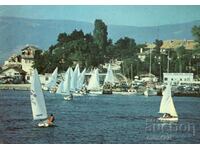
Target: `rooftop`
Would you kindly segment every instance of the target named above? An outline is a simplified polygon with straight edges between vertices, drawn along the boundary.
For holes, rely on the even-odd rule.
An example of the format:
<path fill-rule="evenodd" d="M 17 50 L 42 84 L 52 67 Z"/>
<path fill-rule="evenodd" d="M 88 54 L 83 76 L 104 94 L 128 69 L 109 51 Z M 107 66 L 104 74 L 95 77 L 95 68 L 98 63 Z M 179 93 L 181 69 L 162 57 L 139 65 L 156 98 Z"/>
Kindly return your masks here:
<path fill-rule="evenodd" d="M 168 49 L 173 48 L 173 49 L 177 48 L 181 46 L 183 46 L 188 50 L 192 50 L 196 48 L 194 47 L 198 44 L 193 40 L 166 40 L 164 41 L 163 42 L 163 46 L 162 44 L 161 49 Z M 151 49 L 155 48 L 155 44 L 153 43 L 148 43 L 146 48 Z"/>

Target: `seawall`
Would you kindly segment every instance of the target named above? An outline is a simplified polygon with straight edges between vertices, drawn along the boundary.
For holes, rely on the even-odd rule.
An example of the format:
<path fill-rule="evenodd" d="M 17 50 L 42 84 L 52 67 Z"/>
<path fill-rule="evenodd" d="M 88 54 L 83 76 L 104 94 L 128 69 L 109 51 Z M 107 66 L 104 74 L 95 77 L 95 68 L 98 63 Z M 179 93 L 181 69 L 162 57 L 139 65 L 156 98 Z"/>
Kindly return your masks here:
<path fill-rule="evenodd" d="M 0 90 L 30 90 L 30 84 L 0 84 Z"/>

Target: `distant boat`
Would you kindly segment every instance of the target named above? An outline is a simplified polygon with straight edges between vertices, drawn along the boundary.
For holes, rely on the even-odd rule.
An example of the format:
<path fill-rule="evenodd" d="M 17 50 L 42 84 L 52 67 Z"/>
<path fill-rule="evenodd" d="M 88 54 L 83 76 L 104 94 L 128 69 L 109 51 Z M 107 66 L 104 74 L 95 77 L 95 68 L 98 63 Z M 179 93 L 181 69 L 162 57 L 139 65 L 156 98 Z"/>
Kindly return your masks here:
<path fill-rule="evenodd" d="M 71 78 L 71 72 L 70 74 L 71 68 L 69 67 L 64 76 L 64 81 L 61 81 L 59 85 L 58 86 L 56 93 L 59 94 L 60 94 L 64 95 L 64 99 L 67 100 L 71 100 L 72 98 L 72 93 L 71 95 L 70 90 L 71 82 L 70 84 Z"/>
<path fill-rule="evenodd" d="M 107 69 L 107 73 L 104 81 L 104 85 L 108 83 L 114 85 L 115 83 L 115 77 L 114 77 L 112 69 L 110 63 Z"/>
<path fill-rule="evenodd" d="M 77 91 L 78 89 L 78 80 L 80 73 L 79 64 L 77 64 L 74 70 L 73 75 L 71 79 L 72 81 L 73 86 L 74 84 L 74 91 Z"/>
<path fill-rule="evenodd" d="M 74 92 L 75 91 L 74 78 L 74 72 L 72 68 L 70 67 L 69 66 L 70 76 L 71 77 L 70 84 L 70 91 Z"/>
<path fill-rule="evenodd" d="M 55 89 L 54 89 L 57 83 L 56 84 L 57 81 L 58 69 L 56 66 L 56 68 L 53 72 L 51 76 L 47 82 L 44 86 L 43 89 L 46 90 L 50 90 L 50 92 L 54 92 Z"/>
<path fill-rule="evenodd" d="M 71 92 L 70 94 L 70 89 L 71 83 L 70 85 L 71 77 L 71 72 L 70 74 L 71 69 L 69 67 L 67 71 L 65 74 L 63 86 L 64 99 L 67 100 L 72 100 L 73 98 L 73 96 Z"/>
<path fill-rule="evenodd" d="M 89 80 L 89 83 L 87 87 L 87 90 L 89 90 L 91 94 L 102 94 L 99 81 L 99 77 L 98 68 L 96 69 L 94 69 L 91 76 Z"/>
<path fill-rule="evenodd" d="M 84 69 L 80 74 L 78 80 L 78 87 L 77 85 L 78 90 L 82 90 L 81 89 L 84 85 L 85 75 L 86 69 Z"/>
<path fill-rule="evenodd" d="M 37 70 L 35 69 L 33 72 L 33 76 L 31 82 L 31 87 L 30 89 L 31 93 L 30 97 L 32 110 L 33 120 L 40 120 L 43 122 L 38 123 L 38 127 L 48 127 L 49 125 L 46 120 L 48 116 L 47 115 L 47 110 L 46 108 L 44 96 L 42 90 L 41 85 L 38 74 Z"/>
<path fill-rule="evenodd" d="M 86 69 L 85 69 L 78 75 L 77 90 L 72 94 L 75 96 L 82 96 L 86 94 L 87 94 L 87 90 L 84 83 L 85 79 L 85 75 Z"/>
<path fill-rule="evenodd" d="M 107 73 L 104 81 L 103 90 L 102 94 L 112 94 L 112 87 L 114 84 L 114 77 L 112 69 L 110 63 L 107 69 Z"/>
<path fill-rule="evenodd" d="M 157 91 L 155 89 L 151 88 L 147 88 L 144 92 L 144 95 L 147 96 L 153 96 L 157 95 Z"/>
<path fill-rule="evenodd" d="M 166 88 L 163 93 L 163 96 L 161 100 L 159 113 L 164 114 L 163 117 L 158 118 L 158 120 L 163 121 L 178 121 L 178 117 L 174 104 L 171 92 L 171 87 L 169 83 L 166 87 Z"/>

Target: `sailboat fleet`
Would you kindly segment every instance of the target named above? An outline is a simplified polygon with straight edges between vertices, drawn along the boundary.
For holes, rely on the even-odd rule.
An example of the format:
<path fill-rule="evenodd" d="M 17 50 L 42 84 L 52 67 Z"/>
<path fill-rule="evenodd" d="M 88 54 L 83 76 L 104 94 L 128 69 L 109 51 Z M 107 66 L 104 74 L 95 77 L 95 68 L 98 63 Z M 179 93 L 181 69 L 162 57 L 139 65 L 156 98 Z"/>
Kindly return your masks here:
<path fill-rule="evenodd" d="M 55 69 L 50 78 L 47 82 L 43 87 L 44 91 L 48 89 L 50 92 L 51 90 L 56 88 L 56 92 L 54 93 L 62 95 L 65 100 L 72 100 L 74 96 L 87 94 L 85 93 L 87 92 L 82 90 L 83 88 L 89 90 L 91 94 L 102 94 L 102 89 L 104 93 L 104 89 L 101 88 L 99 81 L 99 73 L 98 69 L 94 69 L 92 70 L 88 85 L 86 86 L 84 80 L 85 82 L 85 77 L 86 69 L 85 69 L 81 72 L 80 73 L 79 65 L 77 64 L 74 70 L 70 67 L 67 70 L 64 74 L 63 78 L 57 86 L 56 83 L 57 85 L 58 68 Z M 30 96 L 33 119 L 34 120 L 41 120 L 38 124 L 39 127 L 48 127 L 50 126 L 47 121 L 47 112 L 44 95 L 42 89 L 40 81 L 36 68 L 33 72 L 32 76 L 31 85 L 30 92 L 31 90 Z M 173 122 L 178 121 L 178 115 L 176 111 L 171 92 L 171 86 L 169 82 L 163 92 L 163 95 L 161 100 L 159 112 L 161 114 L 163 114 L 163 116 L 158 118 L 159 121 L 164 121 Z M 109 84 L 110 86 L 114 85 L 115 81 L 115 77 L 114 76 L 110 64 L 108 67 L 106 76 L 104 82 L 104 86 Z M 111 87 L 111 91 L 112 93 L 112 89 Z"/>

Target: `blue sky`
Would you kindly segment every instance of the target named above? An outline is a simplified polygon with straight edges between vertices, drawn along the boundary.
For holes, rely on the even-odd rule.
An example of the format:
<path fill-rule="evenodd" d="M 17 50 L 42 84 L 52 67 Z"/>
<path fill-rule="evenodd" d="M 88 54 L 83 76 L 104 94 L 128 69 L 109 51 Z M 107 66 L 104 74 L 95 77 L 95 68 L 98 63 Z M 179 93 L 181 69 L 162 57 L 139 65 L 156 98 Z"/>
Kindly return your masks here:
<path fill-rule="evenodd" d="M 168 5 L 156 6 L 146 5 L 148 6 L 143 5 L 139 6 L 127 5 L 120 6 L 104 5 L 105 6 L 99 5 L 78 6 L 76 5 L 72 6 L 68 5 L 62 6 L 36 6 L 26 5 L 24 6 L 0 6 L 0 16 L 9 16 L 29 18 L 40 19 L 52 19 L 67 20 L 71 20 L 84 21 L 93 23 L 95 19 L 102 19 L 107 24 L 123 25 L 138 26 L 154 26 L 168 24 L 173 24 L 187 22 L 195 20 L 200 20 L 200 6 L 195 5 L 193 6 L 182 6 Z"/>

